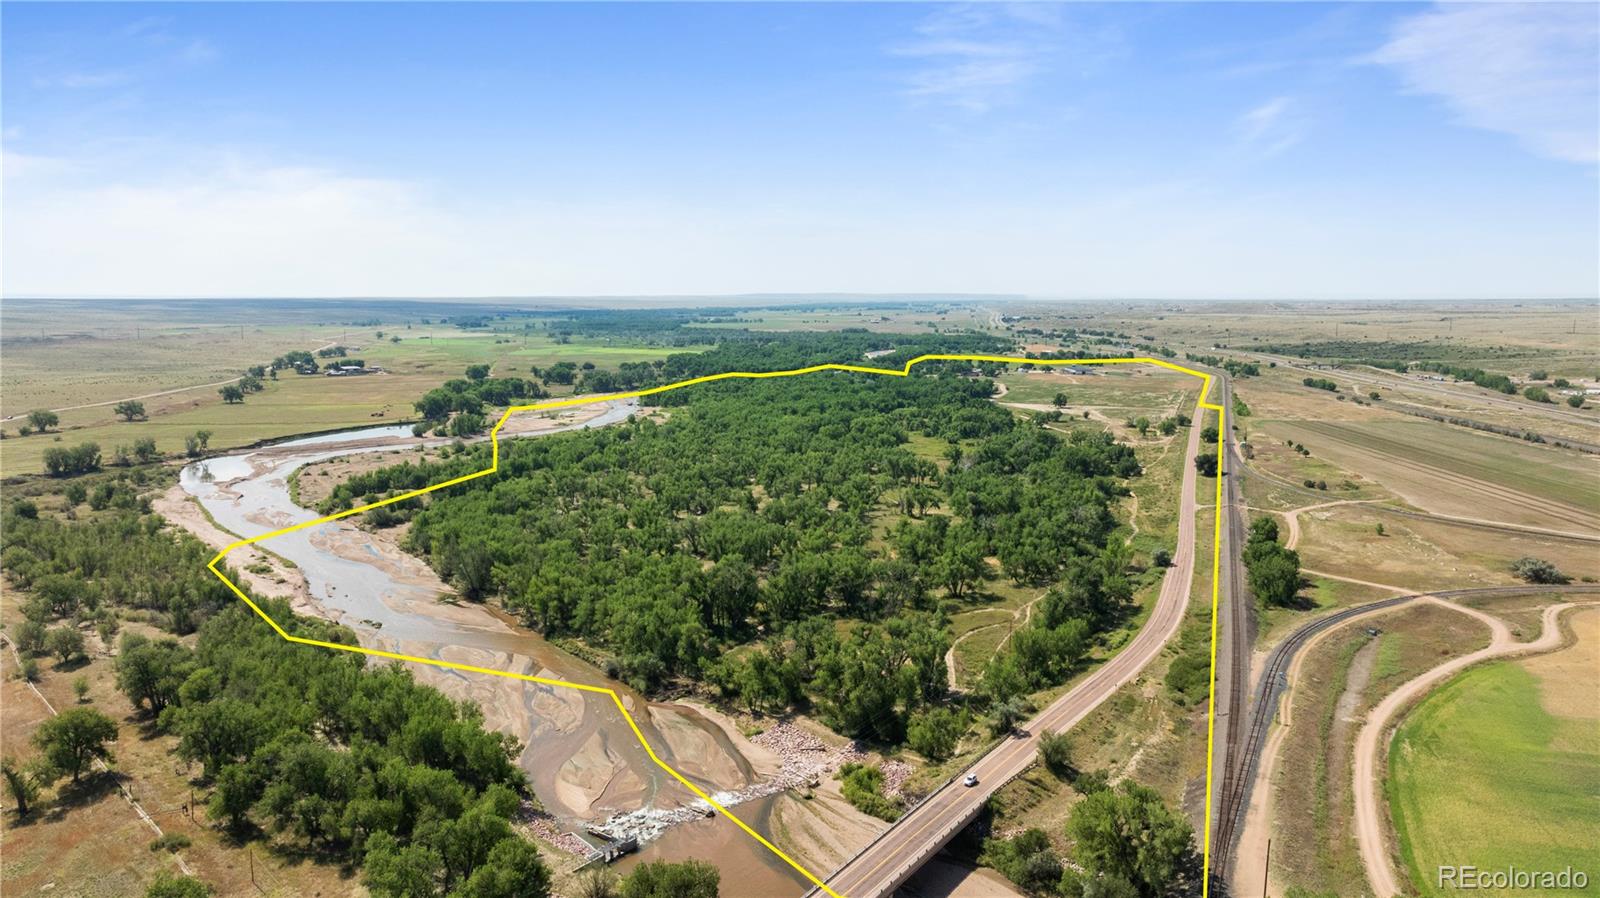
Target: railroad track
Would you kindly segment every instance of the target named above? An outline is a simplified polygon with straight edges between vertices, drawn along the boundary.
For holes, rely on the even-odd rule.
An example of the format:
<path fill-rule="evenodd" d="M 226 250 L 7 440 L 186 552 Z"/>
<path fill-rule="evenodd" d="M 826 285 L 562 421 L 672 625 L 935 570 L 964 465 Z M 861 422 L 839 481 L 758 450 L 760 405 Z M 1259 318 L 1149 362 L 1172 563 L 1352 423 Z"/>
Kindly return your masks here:
<path fill-rule="evenodd" d="M 1249 716 L 1251 659 L 1254 640 L 1254 603 L 1248 591 L 1242 561 L 1242 548 L 1247 537 L 1239 473 L 1244 467 L 1231 428 L 1231 382 L 1221 375 L 1223 406 L 1229 410 L 1229 416 L 1218 422 L 1224 447 L 1223 506 L 1219 511 L 1224 517 L 1222 556 L 1219 571 L 1221 613 L 1225 627 L 1223 645 L 1226 669 L 1226 688 L 1219 706 L 1222 746 L 1220 796 L 1225 796 L 1239 778 L 1246 774 L 1244 757 L 1238 751 Z M 1226 855 L 1216 853 L 1217 841 L 1213 836 L 1212 873 L 1218 882 L 1226 882 Z"/>
<path fill-rule="evenodd" d="M 1241 741 L 1230 747 L 1230 757 L 1239 757 L 1242 775 L 1225 782 L 1219 805 L 1217 829 L 1213 839 L 1213 860 L 1219 882 L 1225 882 L 1225 875 L 1233 860 L 1234 841 L 1243 824 L 1260 759 L 1272 721 L 1276 718 L 1278 700 L 1288 685 L 1287 672 L 1300 650 L 1312 639 L 1355 618 L 1401 605 L 1425 597 L 1455 599 L 1479 596 L 1533 593 L 1600 593 L 1600 585 L 1574 584 L 1544 586 L 1526 585 L 1439 590 L 1407 594 L 1348 608 L 1300 627 L 1274 648 L 1257 683 L 1250 722 Z"/>

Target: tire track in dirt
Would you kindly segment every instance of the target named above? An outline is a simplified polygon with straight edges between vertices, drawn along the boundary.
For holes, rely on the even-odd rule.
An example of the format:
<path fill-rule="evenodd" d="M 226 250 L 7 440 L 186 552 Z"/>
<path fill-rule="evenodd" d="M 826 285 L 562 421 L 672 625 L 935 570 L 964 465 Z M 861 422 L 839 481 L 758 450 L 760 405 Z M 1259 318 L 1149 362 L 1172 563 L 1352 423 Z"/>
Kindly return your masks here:
<path fill-rule="evenodd" d="M 1563 611 L 1595 603 L 1563 603 L 1547 607 L 1542 616 L 1543 631 L 1538 639 L 1529 643 L 1516 642 L 1506 622 L 1483 612 L 1431 596 L 1428 600 L 1475 618 L 1488 625 L 1493 635 L 1489 647 L 1442 663 L 1400 686 L 1371 709 L 1358 735 L 1353 758 L 1353 779 L 1356 838 L 1370 889 L 1380 898 L 1405 894 L 1394 865 L 1389 836 L 1389 821 L 1382 805 L 1381 782 L 1378 771 L 1387 757 L 1386 737 L 1400 712 L 1454 674 L 1487 660 L 1542 653 L 1558 648 L 1564 643 L 1558 619 Z"/>

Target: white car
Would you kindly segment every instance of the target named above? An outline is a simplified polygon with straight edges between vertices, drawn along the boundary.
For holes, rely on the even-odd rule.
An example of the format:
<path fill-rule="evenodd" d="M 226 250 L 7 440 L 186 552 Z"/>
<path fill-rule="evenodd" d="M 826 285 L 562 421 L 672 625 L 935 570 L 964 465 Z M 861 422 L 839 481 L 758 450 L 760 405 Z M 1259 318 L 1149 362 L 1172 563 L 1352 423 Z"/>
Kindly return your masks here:
<path fill-rule="evenodd" d="M 964 785 L 967 787 L 975 787 L 978 783 L 978 777 L 974 774 L 967 774 L 964 779 Z"/>

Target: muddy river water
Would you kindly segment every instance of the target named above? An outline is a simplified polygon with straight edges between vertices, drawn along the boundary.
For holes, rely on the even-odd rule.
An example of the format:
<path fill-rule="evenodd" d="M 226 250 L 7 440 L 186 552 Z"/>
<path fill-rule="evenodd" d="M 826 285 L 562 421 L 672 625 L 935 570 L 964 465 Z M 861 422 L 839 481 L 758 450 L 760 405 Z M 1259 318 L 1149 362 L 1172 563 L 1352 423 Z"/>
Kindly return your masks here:
<path fill-rule="evenodd" d="M 691 707 L 648 699 L 488 608 L 443 601 L 451 592 L 423 562 L 401 552 L 342 520 L 275 537 L 261 546 L 294 563 L 304 577 L 313 602 L 322 612 L 352 629 L 365 646 L 615 688 L 661 758 L 723 802 L 739 802 L 744 791 L 759 793 L 762 775 L 721 728 Z M 581 832 L 586 825 L 606 823 L 609 831 L 640 836 L 646 848 L 622 863 L 626 867 L 647 859 L 696 857 L 713 861 L 723 870 L 723 895 L 800 895 L 807 883 L 794 871 L 727 820 L 700 818 L 693 795 L 651 760 L 609 697 L 558 687 L 416 665 L 417 677 L 458 697 L 470 697 L 483 707 L 488 724 L 514 734 L 524 746 L 518 761 L 538 799 L 560 830 Z M 408 426 L 385 426 L 300 439 L 196 462 L 183 469 L 180 483 L 224 529 L 249 537 L 317 517 L 290 501 L 288 475 L 306 464 L 359 453 L 390 452 L 439 444 L 414 438 Z M 637 409 L 619 401 L 602 411 L 550 422 L 526 438 L 622 422 Z M 739 803 L 738 816 L 766 835 L 778 795 L 770 795 Z"/>

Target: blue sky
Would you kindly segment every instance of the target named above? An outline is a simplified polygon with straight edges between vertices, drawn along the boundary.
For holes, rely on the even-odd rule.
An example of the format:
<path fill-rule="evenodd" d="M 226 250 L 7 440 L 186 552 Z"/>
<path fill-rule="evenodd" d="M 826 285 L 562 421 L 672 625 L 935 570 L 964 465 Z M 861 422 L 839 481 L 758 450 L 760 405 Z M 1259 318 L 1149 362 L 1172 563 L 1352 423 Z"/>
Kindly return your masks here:
<path fill-rule="evenodd" d="M 0 286 L 10 295 L 531 295 L 783 292 L 1003 292 L 1049 297 L 1594 297 L 1600 277 L 1600 5 L 1206 4 L 705 4 L 4 4 L 3 19 L 4 266 Z"/>

